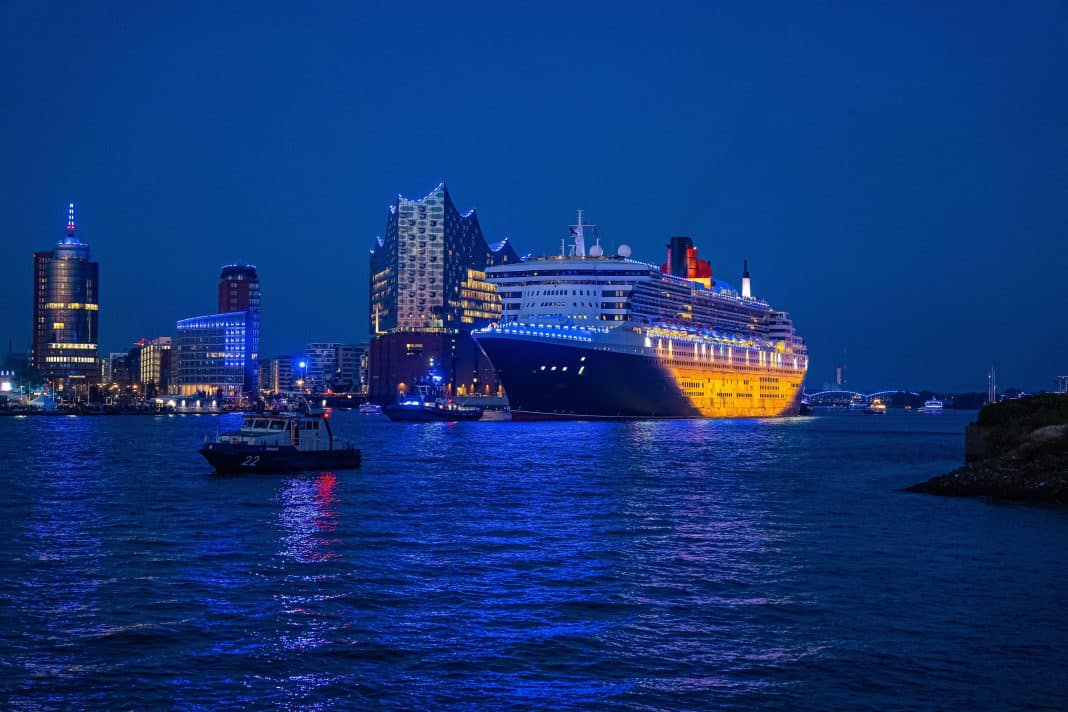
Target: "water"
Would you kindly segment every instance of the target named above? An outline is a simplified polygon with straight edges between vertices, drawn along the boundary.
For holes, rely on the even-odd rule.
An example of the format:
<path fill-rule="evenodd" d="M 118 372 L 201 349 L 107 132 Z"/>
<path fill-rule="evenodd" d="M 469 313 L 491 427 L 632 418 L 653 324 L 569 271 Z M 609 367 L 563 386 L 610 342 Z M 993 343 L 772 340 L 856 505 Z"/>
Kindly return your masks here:
<path fill-rule="evenodd" d="M 377 417 L 339 412 L 333 420 L 365 449 L 362 470 L 299 475 L 211 476 L 195 450 L 206 433 L 236 424 L 233 417 L 0 418 L 3 453 L 0 556 L 0 701 L 4 707 L 374 708 L 807 708 L 890 709 L 1068 706 L 1068 510 L 906 494 L 900 488 L 952 468 L 962 459 L 962 428 L 970 414 L 946 414 L 832 415 L 786 420 L 531 424 L 522 423 L 394 424 Z"/>

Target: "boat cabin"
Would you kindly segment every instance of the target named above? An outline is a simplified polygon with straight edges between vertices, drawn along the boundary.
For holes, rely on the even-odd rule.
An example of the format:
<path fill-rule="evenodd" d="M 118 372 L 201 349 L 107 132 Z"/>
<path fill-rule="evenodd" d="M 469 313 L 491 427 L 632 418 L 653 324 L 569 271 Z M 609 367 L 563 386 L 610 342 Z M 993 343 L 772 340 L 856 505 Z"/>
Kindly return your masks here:
<path fill-rule="evenodd" d="M 244 445 L 276 448 L 292 446 L 299 450 L 333 450 L 333 437 L 328 418 L 325 414 L 294 415 L 290 414 L 280 415 L 258 415 L 245 417 L 239 430 L 221 435 L 217 442 L 238 445 Z"/>

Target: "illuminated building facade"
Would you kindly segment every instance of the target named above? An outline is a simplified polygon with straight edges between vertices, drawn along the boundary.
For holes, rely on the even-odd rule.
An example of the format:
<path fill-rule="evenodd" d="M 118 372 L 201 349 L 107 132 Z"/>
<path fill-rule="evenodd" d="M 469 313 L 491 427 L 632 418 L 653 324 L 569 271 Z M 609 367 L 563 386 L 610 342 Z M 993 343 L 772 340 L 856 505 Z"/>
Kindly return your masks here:
<path fill-rule="evenodd" d="M 177 322 L 177 337 L 174 344 L 174 355 L 177 365 L 174 392 L 181 395 L 212 394 L 220 391 L 224 397 L 239 397 L 243 395 L 256 395 L 247 387 L 247 370 L 253 347 L 249 311 L 240 311 L 187 318 Z"/>
<path fill-rule="evenodd" d="M 335 373 L 331 386 L 335 391 L 356 392 L 361 392 L 366 378 L 365 363 L 366 347 L 361 345 L 340 345 L 337 350 L 336 366 Z"/>
<path fill-rule="evenodd" d="M 378 238 L 370 254 L 369 328 L 374 337 L 369 354 L 369 399 L 387 403 L 429 369 L 431 358 L 446 378 L 446 391 L 454 393 L 475 389 L 496 392 L 498 384 L 492 375 L 488 381 L 471 380 L 481 369 L 479 362 L 485 358 L 470 339 L 470 330 L 501 319 L 501 302 L 494 286 L 486 280 L 486 267 L 520 261 L 507 239 L 488 246 L 474 210 L 462 213 L 456 208 L 444 183 L 419 200 L 399 196 L 389 210 L 385 237 Z"/>
<path fill-rule="evenodd" d="M 337 366 L 337 351 L 341 344 L 329 342 L 317 342 L 306 344 L 306 366 L 303 373 L 306 388 L 313 392 L 323 392 L 332 384 Z"/>
<path fill-rule="evenodd" d="M 243 311 L 247 313 L 247 326 L 250 348 L 246 356 L 246 373 L 245 388 L 247 393 L 256 394 L 258 389 L 258 351 L 260 340 L 260 322 L 261 286 L 256 267 L 252 265 L 225 265 L 221 270 L 218 291 L 218 313 L 229 313 Z"/>
<path fill-rule="evenodd" d="M 112 352 L 101 360 L 101 382 L 109 386 L 114 385 L 121 389 L 132 385 L 132 379 L 129 364 L 129 352 Z"/>
<path fill-rule="evenodd" d="M 259 383 L 262 394 L 276 394 L 289 393 L 295 390 L 294 357 L 287 356 L 260 360 L 259 367 Z"/>
<path fill-rule="evenodd" d="M 97 359 L 99 303 L 99 264 L 89 260 L 89 246 L 78 239 L 75 228 L 73 202 L 68 211 L 67 234 L 52 251 L 35 252 L 34 257 L 34 278 L 33 333 L 31 364 L 61 389 L 67 384 L 87 386 L 97 381 L 99 370 Z"/>
<path fill-rule="evenodd" d="M 141 339 L 135 343 L 129 354 L 130 369 L 134 379 L 142 388 L 142 393 L 149 395 L 168 392 L 171 376 L 172 337 L 160 337 L 155 339 Z"/>

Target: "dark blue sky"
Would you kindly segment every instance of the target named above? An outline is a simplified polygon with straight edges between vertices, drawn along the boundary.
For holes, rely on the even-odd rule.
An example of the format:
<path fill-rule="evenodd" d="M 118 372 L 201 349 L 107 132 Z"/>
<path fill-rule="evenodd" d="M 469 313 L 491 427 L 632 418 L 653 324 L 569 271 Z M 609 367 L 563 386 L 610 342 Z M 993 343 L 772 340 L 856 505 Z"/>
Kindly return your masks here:
<path fill-rule="evenodd" d="M 510 235 L 520 252 L 551 252 L 580 206 L 610 245 L 629 242 L 640 260 L 660 261 L 669 234 L 691 234 L 719 276 L 736 283 L 742 259 L 749 257 L 756 293 L 791 311 L 812 352 L 811 385 L 830 380 L 845 347 L 852 384 L 982 390 L 992 361 L 1004 382 L 1038 389 L 1068 370 L 1068 2 L 1052 0 L 1017 3 L 622 3 L 595 8 L 576 3 L 366 3 L 190 4 L 49 3 L 0 1 L 0 137 L 0 230 L 5 258 L 0 336 L 25 350 L 30 339 L 32 254 L 62 237 L 68 199 L 78 204 L 80 234 L 101 264 L 103 350 L 118 350 L 139 337 L 170 334 L 176 319 L 213 310 L 219 265 L 242 260 L 258 265 L 264 284 L 264 356 L 299 350 L 306 341 L 366 339 L 367 251 L 396 192 L 420 197 L 445 178 L 460 209 L 475 207 L 490 240 Z"/>

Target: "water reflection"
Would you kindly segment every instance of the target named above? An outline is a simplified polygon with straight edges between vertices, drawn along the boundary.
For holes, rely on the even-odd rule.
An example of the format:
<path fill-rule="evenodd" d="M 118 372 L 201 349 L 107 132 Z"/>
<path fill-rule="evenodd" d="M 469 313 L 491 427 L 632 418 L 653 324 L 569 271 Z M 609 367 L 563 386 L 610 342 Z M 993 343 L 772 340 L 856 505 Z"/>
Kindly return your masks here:
<path fill-rule="evenodd" d="M 338 550 L 339 539 L 335 535 L 338 522 L 337 480 L 334 473 L 324 472 L 314 479 L 296 478 L 288 481 L 281 494 L 282 510 L 280 514 L 281 525 L 283 530 L 279 555 L 301 563 L 312 563 L 339 559 L 341 555 Z"/>
<path fill-rule="evenodd" d="M 92 638 L 98 627 L 99 589 L 105 583 L 102 571 L 103 546 L 98 531 L 103 523 L 101 510 L 93 505 L 94 489 L 98 484 L 88 467 L 95 454 L 80 443 L 85 424 L 63 419 L 63 428 L 47 423 L 55 447 L 37 452 L 26 482 L 18 484 L 26 497 L 34 502 L 21 533 L 10 532 L 16 541 L 21 539 L 25 550 L 21 577 L 6 582 L 14 609 L 19 612 L 20 628 L 45 632 L 22 650 L 17 663 L 27 675 L 28 686 L 56 689 L 77 689 L 94 668 L 83 655 L 78 655 L 71 643 Z"/>
<path fill-rule="evenodd" d="M 275 681 L 288 706 L 313 707 L 318 705 L 325 689 L 335 685 L 349 675 L 309 674 L 296 661 L 334 646 L 347 644 L 347 630 L 351 625 L 338 601 L 349 596 L 344 581 L 349 574 L 341 553 L 341 539 L 338 535 L 340 502 L 337 476 L 331 472 L 323 472 L 314 477 L 297 477 L 286 481 L 279 495 L 280 546 L 277 555 L 282 562 L 280 581 L 275 599 L 278 609 L 274 650 L 282 664 Z M 303 672 L 287 674 L 296 668 Z"/>

